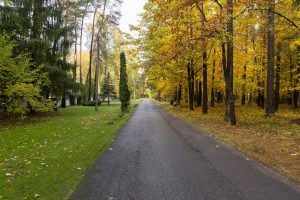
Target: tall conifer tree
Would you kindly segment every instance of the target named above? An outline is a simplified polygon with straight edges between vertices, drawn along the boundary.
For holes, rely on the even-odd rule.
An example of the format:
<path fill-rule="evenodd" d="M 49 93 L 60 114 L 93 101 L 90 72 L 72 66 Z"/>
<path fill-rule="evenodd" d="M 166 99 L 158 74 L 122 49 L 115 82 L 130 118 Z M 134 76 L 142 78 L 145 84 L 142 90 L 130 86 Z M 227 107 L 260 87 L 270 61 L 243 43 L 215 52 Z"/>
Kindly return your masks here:
<path fill-rule="evenodd" d="M 130 92 L 128 86 L 127 68 L 126 65 L 126 57 L 124 52 L 123 51 L 120 55 L 120 85 L 119 87 L 120 93 L 121 109 L 123 113 L 128 112 L 128 108 L 130 100 Z"/>

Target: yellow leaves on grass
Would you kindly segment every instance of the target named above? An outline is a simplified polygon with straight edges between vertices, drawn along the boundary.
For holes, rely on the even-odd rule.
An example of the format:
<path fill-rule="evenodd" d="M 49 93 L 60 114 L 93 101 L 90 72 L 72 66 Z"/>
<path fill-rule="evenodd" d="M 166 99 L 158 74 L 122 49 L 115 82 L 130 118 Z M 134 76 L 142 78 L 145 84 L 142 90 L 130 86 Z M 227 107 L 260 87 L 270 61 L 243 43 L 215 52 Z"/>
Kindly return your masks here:
<path fill-rule="evenodd" d="M 9 177 L 13 177 L 15 176 L 11 173 L 5 173 L 5 176 Z"/>

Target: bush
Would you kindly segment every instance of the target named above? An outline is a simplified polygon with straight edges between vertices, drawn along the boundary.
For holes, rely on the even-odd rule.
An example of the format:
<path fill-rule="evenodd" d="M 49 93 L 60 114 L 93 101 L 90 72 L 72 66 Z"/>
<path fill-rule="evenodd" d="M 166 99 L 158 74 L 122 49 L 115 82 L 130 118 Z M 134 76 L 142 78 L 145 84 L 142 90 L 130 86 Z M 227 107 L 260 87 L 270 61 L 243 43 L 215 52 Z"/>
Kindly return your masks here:
<path fill-rule="evenodd" d="M 13 50 L 15 46 L 7 35 L 2 35 L 4 36 L 0 36 L 0 56 L 0 95 L 1 93 L 0 100 L 1 104 L 5 105 L 5 110 L 10 113 L 23 116 L 29 112 L 47 112 L 52 110 L 52 106 L 51 102 L 43 102 L 40 97 L 41 88 L 46 85 L 47 81 L 47 75 L 44 73 L 42 73 L 42 67 L 32 67 L 32 62 L 29 56 L 25 54 L 14 55 Z"/>

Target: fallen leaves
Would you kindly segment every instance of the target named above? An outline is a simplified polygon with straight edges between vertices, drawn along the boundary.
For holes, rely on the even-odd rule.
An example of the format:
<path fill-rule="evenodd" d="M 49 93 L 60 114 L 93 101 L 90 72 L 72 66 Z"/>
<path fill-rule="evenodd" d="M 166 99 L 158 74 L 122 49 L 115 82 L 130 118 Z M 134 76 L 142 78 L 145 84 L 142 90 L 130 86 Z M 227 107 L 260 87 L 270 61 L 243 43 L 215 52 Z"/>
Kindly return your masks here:
<path fill-rule="evenodd" d="M 5 173 L 5 176 L 10 177 L 14 177 L 14 175 L 10 173 Z"/>
<path fill-rule="evenodd" d="M 270 118 L 265 117 L 264 110 L 259 108 L 256 106 L 236 106 L 236 112 L 238 119 L 238 126 L 231 126 L 224 122 L 224 105 L 218 105 L 214 108 L 209 108 L 209 115 L 202 115 L 201 110 L 197 110 L 198 108 L 193 112 L 190 112 L 188 108 L 174 107 L 169 107 L 168 104 L 160 104 L 174 115 L 191 123 L 207 131 L 215 137 L 220 139 L 241 151 L 246 153 L 250 158 L 254 158 L 262 162 L 272 168 L 296 181 L 300 186 L 300 126 L 290 122 L 294 119 L 299 119 L 299 113 L 293 113 L 293 111 L 287 108 L 280 108 L 279 112 L 274 117 Z"/>

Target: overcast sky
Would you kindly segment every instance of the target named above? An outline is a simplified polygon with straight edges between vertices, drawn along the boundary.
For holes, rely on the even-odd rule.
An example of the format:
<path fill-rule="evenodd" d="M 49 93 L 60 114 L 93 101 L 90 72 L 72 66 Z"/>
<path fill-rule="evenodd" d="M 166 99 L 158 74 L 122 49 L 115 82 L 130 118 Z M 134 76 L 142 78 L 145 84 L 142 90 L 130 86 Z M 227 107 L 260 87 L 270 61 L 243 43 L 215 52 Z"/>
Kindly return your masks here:
<path fill-rule="evenodd" d="M 129 33 L 133 36 L 135 36 L 135 33 L 130 32 L 129 24 L 130 25 L 138 25 L 140 18 L 141 17 L 137 16 L 143 12 L 143 8 L 145 4 L 148 0 L 123 0 L 123 2 L 121 5 L 121 12 L 122 16 L 119 23 L 120 25 L 119 24 L 120 29 L 124 32 Z M 85 32 L 85 37 L 83 37 L 84 47 L 83 45 L 84 50 L 88 50 L 90 47 L 90 41 Z M 86 24 L 89 25 L 92 23 L 92 15 L 90 15 L 85 19 Z"/>
<path fill-rule="evenodd" d="M 146 0 L 123 0 L 123 4 L 121 6 L 121 12 L 122 16 L 120 22 L 120 29 L 124 32 L 130 33 L 129 26 L 130 24 L 135 25 L 137 25 L 140 18 L 138 15 L 139 14 L 143 12 L 143 10 L 144 4 L 148 1 Z"/>

